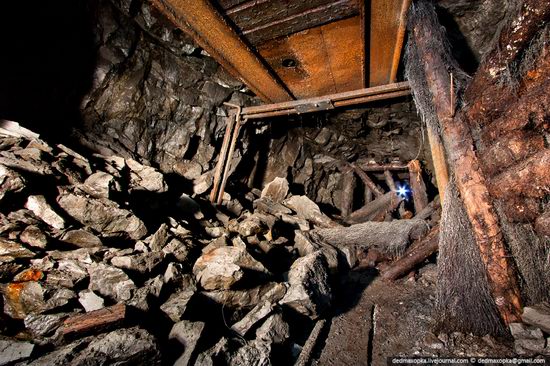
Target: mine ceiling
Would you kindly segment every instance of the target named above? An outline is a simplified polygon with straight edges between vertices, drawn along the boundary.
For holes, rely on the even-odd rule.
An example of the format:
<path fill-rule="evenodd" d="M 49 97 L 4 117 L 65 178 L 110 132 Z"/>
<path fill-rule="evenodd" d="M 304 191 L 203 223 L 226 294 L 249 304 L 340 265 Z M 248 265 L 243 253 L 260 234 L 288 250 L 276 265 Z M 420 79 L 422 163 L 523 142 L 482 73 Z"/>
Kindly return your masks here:
<path fill-rule="evenodd" d="M 196 42 L 230 72 L 239 78 L 265 102 L 282 102 L 345 92 L 395 83 L 400 62 L 405 26 L 405 15 L 411 0 L 311 0 L 307 1 L 275 0 L 155 0 L 156 6 L 180 28 L 193 37 Z"/>

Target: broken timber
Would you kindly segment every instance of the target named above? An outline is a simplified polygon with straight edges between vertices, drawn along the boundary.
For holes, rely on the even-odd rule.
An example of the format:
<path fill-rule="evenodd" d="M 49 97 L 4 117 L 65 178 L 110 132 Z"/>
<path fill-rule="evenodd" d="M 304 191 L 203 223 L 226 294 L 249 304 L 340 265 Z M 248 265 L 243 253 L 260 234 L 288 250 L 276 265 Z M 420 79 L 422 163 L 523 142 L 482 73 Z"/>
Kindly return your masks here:
<path fill-rule="evenodd" d="M 126 316 L 126 306 L 122 303 L 119 304 L 89 312 L 89 313 L 75 315 L 68 318 L 64 321 L 62 331 L 64 336 L 81 336 L 87 334 L 103 331 L 118 325 L 123 322 Z"/>
<path fill-rule="evenodd" d="M 412 33 L 419 55 L 423 61 L 426 82 L 431 93 L 434 107 L 441 126 L 443 139 L 446 149 L 449 166 L 455 175 L 457 183 L 473 232 L 481 257 L 486 269 L 493 299 L 505 324 L 521 320 L 521 299 L 517 279 L 509 256 L 504 244 L 503 236 L 495 210 L 487 188 L 487 184 L 474 149 L 474 142 L 469 127 L 465 121 L 462 113 L 451 117 L 450 92 L 449 76 L 442 55 L 430 45 L 430 41 L 433 36 L 439 30 L 431 28 L 430 24 L 415 17 L 412 23 Z M 419 2 L 416 6 L 428 7 L 427 11 L 435 11 L 426 2 Z"/>

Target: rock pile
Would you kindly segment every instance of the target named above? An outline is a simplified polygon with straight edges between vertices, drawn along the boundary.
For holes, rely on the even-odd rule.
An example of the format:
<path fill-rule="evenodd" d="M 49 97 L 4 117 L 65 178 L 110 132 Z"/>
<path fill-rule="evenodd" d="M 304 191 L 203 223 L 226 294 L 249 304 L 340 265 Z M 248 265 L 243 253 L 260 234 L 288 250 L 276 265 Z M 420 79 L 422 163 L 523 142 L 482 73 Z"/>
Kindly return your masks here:
<path fill-rule="evenodd" d="M 211 365 L 220 362 L 233 365 L 266 365 L 276 361 L 291 362 L 296 358 L 315 321 L 326 313 L 332 302 L 332 277 L 339 267 L 337 249 L 311 242 L 303 232 L 315 227 L 333 227 L 337 225 L 305 196 L 290 196 L 287 180 L 277 178 L 262 191 L 252 190 L 242 201 L 228 200 L 218 211 L 201 200 L 170 189 L 161 173 L 134 160 L 95 154 L 86 157 L 62 145 L 51 146 L 40 140 L 0 136 L 0 289 L 3 301 L 0 346 L 0 364 L 36 365 L 175 364 Z"/>

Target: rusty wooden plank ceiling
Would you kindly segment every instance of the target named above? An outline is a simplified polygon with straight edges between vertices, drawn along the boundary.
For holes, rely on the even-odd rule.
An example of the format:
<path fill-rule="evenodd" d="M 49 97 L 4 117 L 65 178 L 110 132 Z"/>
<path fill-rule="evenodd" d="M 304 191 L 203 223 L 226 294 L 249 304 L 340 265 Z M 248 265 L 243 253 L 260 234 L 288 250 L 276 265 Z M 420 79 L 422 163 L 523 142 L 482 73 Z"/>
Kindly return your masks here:
<path fill-rule="evenodd" d="M 400 59 L 405 20 L 403 16 L 411 0 L 154 0 L 158 7 L 177 25 L 189 34 L 230 72 L 247 84 L 265 102 L 278 102 L 300 98 L 306 98 L 388 84 L 395 81 L 395 71 Z"/>

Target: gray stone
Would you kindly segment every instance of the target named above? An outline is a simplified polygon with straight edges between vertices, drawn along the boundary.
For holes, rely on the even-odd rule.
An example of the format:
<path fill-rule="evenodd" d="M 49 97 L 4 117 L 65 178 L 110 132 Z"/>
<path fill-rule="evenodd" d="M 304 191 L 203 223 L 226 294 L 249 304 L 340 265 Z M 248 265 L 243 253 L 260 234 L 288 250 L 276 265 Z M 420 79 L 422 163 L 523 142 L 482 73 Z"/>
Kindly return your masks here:
<path fill-rule="evenodd" d="M 149 299 L 152 297 L 157 298 L 159 297 L 164 284 L 163 276 L 159 275 L 146 281 L 143 287 L 138 288 L 135 292 L 134 296 L 128 303 L 128 304 L 145 312 L 149 311 Z"/>
<path fill-rule="evenodd" d="M 173 255 L 179 262 L 184 263 L 188 261 L 190 252 L 186 243 L 183 242 L 175 238 L 169 241 L 169 242 L 162 250 L 163 253 Z"/>
<path fill-rule="evenodd" d="M 169 339 L 175 339 L 184 346 L 184 352 L 176 361 L 173 365 L 182 366 L 190 365 L 190 361 L 196 348 L 198 342 L 202 335 L 204 329 L 205 323 L 201 322 L 194 322 L 183 320 L 175 323 L 169 334 Z"/>
<path fill-rule="evenodd" d="M 80 303 L 86 312 L 88 312 L 100 309 L 104 307 L 104 299 L 97 295 L 91 290 L 83 290 L 78 293 Z"/>
<path fill-rule="evenodd" d="M 217 238 L 209 243 L 209 244 L 202 248 L 202 253 L 205 254 L 217 248 L 223 247 L 228 245 L 227 237 L 223 236 L 218 238 Z"/>
<path fill-rule="evenodd" d="M 331 274 L 336 274 L 338 271 L 339 262 L 338 257 L 338 250 L 330 245 L 313 243 L 303 232 L 296 230 L 295 233 L 295 242 L 294 246 L 298 252 L 300 256 L 305 256 L 313 253 L 319 251 L 324 255 L 328 265 Z"/>
<path fill-rule="evenodd" d="M 68 243 L 81 248 L 98 247 L 103 246 L 101 239 L 92 233 L 86 230 L 82 229 L 72 230 L 66 232 L 61 236 L 60 240 L 66 243 Z"/>
<path fill-rule="evenodd" d="M 54 290 L 47 300 L 45 306 L 45 310 L 51 310 L 59 308 L 64 306 L 68 304 L 71 300 L 76 299 L 77 296 L 75 292 L 67 288 L 61 288 Z"/>
<path fill-rule="evenodd" d="M 208 290 L 223 289 L 228 289 L 236 283 L 240 281 L 245 275 L 245 271 L 250 272 L 254 272 L 254 276 L 263 275 L 269 275 L 269 273 L 261 263 L 256 260 L 242 248 L 232 247 L 220 247 L 202 255 L 197 261 L 193 268 L 193 272 L 203 288 Z"/>
<path fill-rule="evenodd" d="M 62 322 L 67 316 L 66 314 L 30 314 L 25 317 L 24 321 L 25 327 L 33 336 L 38 337 L 43 337 L 52 335 L 57 329 L 61 326 Z"/>
<path fill-rule="evenodd" d="M 302 314 L 314 319 L 318 318 L 331 304 L 332 296 L 330 286 L 328 280 L 328 267 L 324 255 L 319 251 L 298 259 L 293 263 L 289 272 L 289 281 L 290 286 L 285 296 L 279 303 L 285 304 Z"/>
<path fill-rule="evenodd" d="M 169 189 L 164 179 L 163 174 L 151 167 L 143 165 L 132 159 L 127 159 L 126 162 L 131 171 L 130 180 L 130 184 L 131 190 L 143 190 L 160 193 L 165 192 Z"/>
<path fill-rule="evenodd" d="M 30 225 L 25 228 L 19 237 L 20 241 L 30 246 L 43 249 L 47 246 L 48 242 L 48 238 L 46 234 L 38 227 L 33 225 Z"/>
<path fill-rule="evenodd" d="M 162 249 L 166 244 L 169 238 L 169 229 L 167 225 L 163 223 L 157 230 L 149 239 L 149 247 L 150 247 L 152 251 L 161 251 Z"/>
<path fill-rule="evenodd" d="M 154 337 L 145 330 L 137 327 L 129 328 L 120 329 L 101 335 L 95 336 L 85 348 L 75 356 L 70 364 L 75 365 L 84 365 L 93 366 L 108 365 L 129 366 L 138 364 L 145 365 L 160 365 L 160 356 L 157 343 Z"/>
<path fill-rule="evenodd" d="M 0 365 L 4 365 L 30 357 L 34 348 L 33 344 L 29 342 L 22 342 L 14 340 L 2 339 L 4 340 L 0 340 Z"/>
<path fill-rule="evenodd" d="M 124 232 L 132 239 L 136 240 L 141 238 L 148 232 L 143 222 L 131 212 L 127 210 L 119 208 L 117 204 L 106 199 L 97 199 L 78 196 L 70 193 L 61 195 L 58 199 L 59 205 L 72 217 L 84 225 L 89 226 L 95 230 L 104 234 L 116 234 Z"/>
<path fill-rule="evenodd" d="M 10 195 L 21 192 L 26 186 L 26 182 L 24 178 L 18 173 L 13 170 L 6 167 L 0 164 L 0 203 L 6 195 Z"/>
<path fill-rule="evenodd" d="M 46 309 L 46 304 L 44 300 L 44 290 L 38 282 L 30 281 L 29 282 L 13 283 L 1 286 L 1 289 L 4 301 L 4 313 L 15 319 L 23 319 L 30 314 L 38 314 L 42 312 Z"/>
<path fill-rule="evenodd" d="M 238 290 L 228 290 L 206 291 L 202 291 L 202 295 L 209 298 L 218 303 L 228 307 L 252 307 L 257 305 L 260 301 L 264 300 L 275 303 L 282 299 L 286 293 L 287 289 L 287 285 L 283 283 L 270 282 L 250 289 Z"/>
<path fill-rule="evenodd" d="M 193 193 L 197 195 L 203 194 L 204 193 L 209 190 L 213 183 L 213 177 L 212 172 L 206 172 L 199 177 L 193 181 Z"/>
<path fill-rule="evenodd" d="M 79 188 L 85 192 L 93 197 L 98 198 L 108 198 L 111 196 L 111 192 L 116 191 L 120 191 L 120 187 L 116 181 L 114 176 L 108 173 L 99 171 L 89 176 Z"/>
<path fill-rule="evenodd" d="M 163 277 L 164 283 L 175 283 L 183 278 L 183 272 L 182 265 L 178 263 L 170 262 L 167 267 Z"/>
<path fill-rule="evenodd" d="M 267 198 L 276 203 L 281 203 L 286 197 L 288 193 L 289 189 L 289 183 L 285 178 L 277 177 L 274 180 L 266 184 L 261 194 L 261 198 Z"/>
<path fill-rule="evenodd" d="M 187 305 L 195 293 L 196 291 L 196 287 L 194 284 L 190 284 L 186 286 L 180 291 L 172 294 L 166 302 L 159 307 L 172 321 L 176 322 L 180 321 L 182 316 L 185 312 Z"/>
<path fill-rule="evenodd" d="M 292 226 L 296 229 L 303 231 L 307 231 L 310 230 L 310 225 L 308 221 L 302 218 L 295 216 L 286 214 L 282 214 L 280 217 L 282 222 L 286 223 Z"/>
<path fill-rule="evenodd" d="M 230 222 L 229 230 L 239 233 L 242 237 L 247 237 L 258 234 L 264 231 L 264 226 L 259 218 L 254 215 L 248 217 L 241 221 L 234 221 L 232 226 Z"/>
<path fill-rule="evenodd" d="M 57 265 L 57 269 L 53 269 L 48 271 L 46 279 L 46 283 L 55 286 L 62 286 L 68 288 L 73 288 L 88 277 L 88 273 L 86 263 L 71 259 L 61 259 Z"/>
<path fill-rule="evenodd" d="M 91 256 L 95 254 L 103 248 L 99 247 L 92 247 L 90 248 L 82 248 L 74 250 L 64 251 L 48 251 L 47 253 L 49 257 L 55 260 L 75 260 L 81 263 L 85 264 L 89 264 L 93 263 Z"/>
<path fill-rule="evenodd" d="M 276 313 L 269 316 L 264 322 L 256 331 L 256 339 L 264 341 L 269 343 L 276 344 L 281 344 L 285 342 L 290 336 L 290 328 L 288 323 L 284 321 L 283 317 L 281 313 Z"/>
<path fill-rule="evenodd" d="M 115 257 L 111 259 L 111 264 L 116 267 L 130 270 L 139 272 L 140 273 L 149 273 L 156 269 L 163 261 L 166 255 L 162 252 L 152 252 L 150 253 L 142 253 L 129 256 L 125 256 Z"/>
<path fill-rule="evenodd" d="M 521 355 L 533 355 L 540 354 L 544 349 L 546 341 L 542 332 L 539 328 L 526 325 L 522 323 L 510 323 L 509 328 L 511 333 L 514 338 L 514 348 L 516 352 Z"/>
<path fill-rule="evenodd" d="M 236 353 L 232 355 L 228 364 L 228 365 L 233 366 L 249 365 L 262 366 L 268 366 L 272 364 L 270 360 L 271 349 L 271 345 L 269 343 L 258 340 L 253 340 L 255 341 L 248 342 L 242 347 L 238 349 Z"/>
<path fill-rule="evenodd" d="M 43 221 L 52 227 L 58 229 L 63 229 L 65 226 L 65 221 L 60 215 L 55 212 L 47 202 L 44 196 L 40 195 L 33 195 L 28 197 L 25 207 L 32 212 Z"/>
<path fill-rule="evenodd" d="M 183 193 L 179 198 L 175 205 L 187 216 L 192 217 L 198 220 L 204 219 L 204 214 L 202 213 L 200 205 L 191 197 L 187 194 Z"/>
<path fill-rule="evenodd" d="M 298 216 L 309 221 L 315 225 L 322 227 L 333 227 L 337 225 L 328 217 L 321 212 L 317 204 L 316 204 L 306 196 L 292 196 L 282 203 L 287 206 L 296 212 Z"/>
<path fill-rule="evenodd" d="M 542 303 L 531 306 L 523 308 L 522 320 L 526 323 L 535 326 L 539 328 L 546 333 L 550 335 L 550 304 L 546 303 Z"/>
<path fill-rule="evenodd" d="M 34 257 L 34 253 L 28 249 L 19 244 L 15 242 L 0 238 L 0 262 L 8 262 L 12 261 L 17 258 L 30 258 Z"/>
<path fill-rule="evenodd" d="M 65 346 L 61 347 L 26 364 L 28 366 L 65 366 L 70 364 L 74 357 L 77 353 L 77 351 L 81 349 L 83 344 L 85 345 L 89 339 L 81 339 L 83 340 L 78 340 Z"/>
<path fill-rule="evenodd" d="M 101 295 L 109 297 L 117 301 L 125 301 L 130 299 L 134 290 L 136 289 L 134 282 L 120 269 L 103 264 L 94 263 L 89 266 L 88 270 L 90 277 L 90 283 L 89 288 L 90 290 L 99 292 Z"/>
<path fill-rule="evenodd" d="M 274 304 L 268 301 L 263 301 L 258 304 L 251 310 L 240 320 L 236 323 L 231 326 L 231 329 L 240 335 L 244 337 L 249 330 L 257 323 L 263 319 L 271 313 L 274 309 Z"/>
<path fill-rule="evenodd" d="M 10 212 L 8 215 L 8 220 L 11 222 L 15 222 L 22 223 L 26 225 L 37 225 L 41 223 L 42 221 L 37 218 L 32 211 L 25 209 L 21 209 L 19 210 Z"/>
<path fill-rule="evenodd" d="M 227 364 L 227 356 L 229 352 L 228 340 L 226 338 L 222 338 L 218 343 L 211 348 L 199 354 L 195 363 L 195 366 L 214 366 L 223 364 Z"/>

